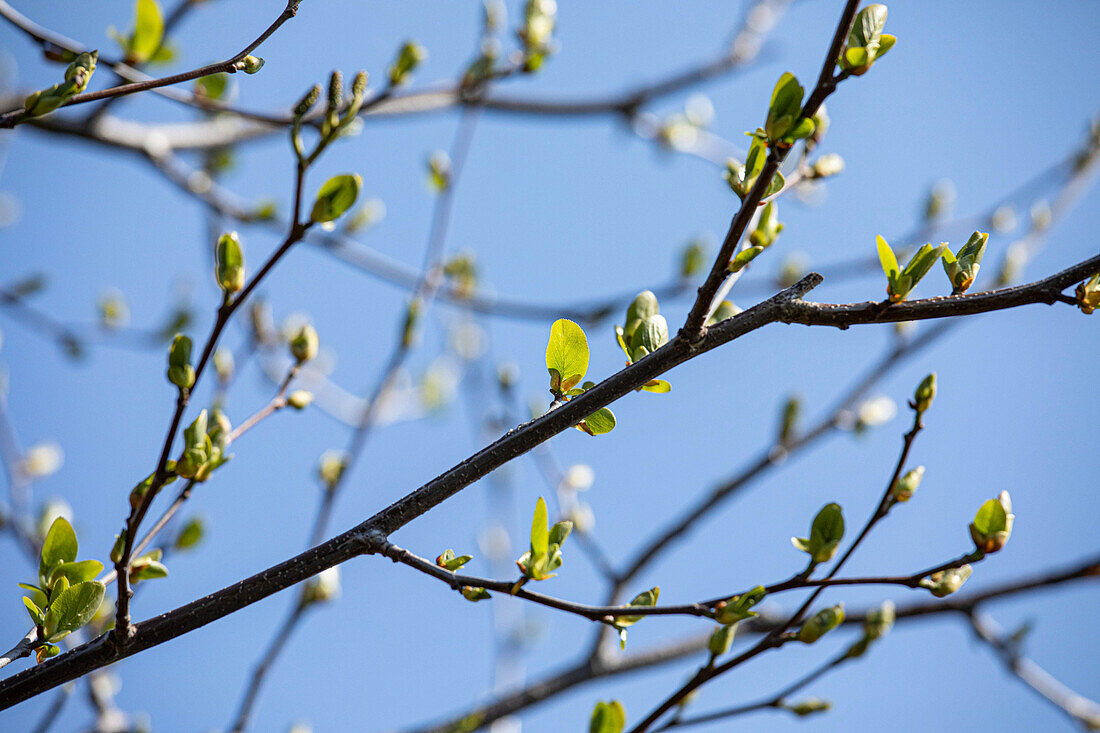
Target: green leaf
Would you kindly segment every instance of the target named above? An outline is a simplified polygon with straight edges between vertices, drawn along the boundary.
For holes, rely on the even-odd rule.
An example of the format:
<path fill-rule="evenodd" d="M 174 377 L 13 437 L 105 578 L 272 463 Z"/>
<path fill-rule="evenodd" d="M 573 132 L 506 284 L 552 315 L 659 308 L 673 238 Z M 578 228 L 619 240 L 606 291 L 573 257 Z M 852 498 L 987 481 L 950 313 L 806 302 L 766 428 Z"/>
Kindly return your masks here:
<path fill-rule="evenodd" d="M 41 609 L 28 597 L 24 596 L 22 600 L 29 613 L 33 623 L 37 626 L 41 626 L 44 622 L 44 615 Z"/>
<path fill-rule="evenodd" d="M 899 270 L 899 266 L 895 255 L 891 247 L 882 236 L 876 236 L 878 254 L 881 266 L 888 279 L 892 280 L 897 277 Z"/>
<path fill-rule="evenodd" d="M 103 599 L 105 592 L 105 585 L 97 581 L 86 581 L 71 586 L 52 601 L 49 611 L 57 616 L 57 625 L 55 631 L 68 633 L 80 628 L 89 622 L 95 614 Z"/>
<path fill-rule="evenodd" d="M 735 636 L 737 624 L 736 623 L 718 627 L 712 634 L 708 643 L 708 649 L 713 656 L 716 657 L 726 653 L 731 646 Z"/>
<path fill-rule="evenodd" d="M 227 73 L 217 73 L 201 77 L 195 81 L 196 92 L 207 99 L 216 100 L 220 100 L 228 89 L 229 77 Z"/>
<path fill-rule="evenodd" d="M 546 351 L 546 366 L 551 375 L 551 391 L 557 395 L 572 388 L 583 379 L 589 365 L 589 350 L 585 333 L 579 325 L 568 319 L 559 319 L 552 324 Z"/>
<path fill-rule="evenodd" d="M 48 585 L 47 580 L 53 568 L 63 563 L 73 561 L 77 558 L 78 547 L 77 536 L 69 523 L 64 517 L 59 517 L 52 523 L 43 543 L 39 572 L 39 578 L 43 585 Z"/>
<path fill-rule="evenodd" d="M 332 222 L 353 206 L 358 196 L 362 181 L 361 177 L 357 174 L 342 174 L 330 178 L 319 190 L 312 209 L 311 218 L 313 222 L 320 223 Z"/>
<path fill-rule="evenodd" d="M 137 63 L 143 63 L 151 59 L 160 46 L 163 35 L 164 25 L 161 11 L 155 0 L 137 0 L 135 7 L 135 26 L 128 43 L 127 55 L 130 60 Z"/>
<path fill-rule="evenodd" d="M 484 587 L 462 586 L 461 593 L 465 599 L 472 602 L 476 602 L 491 598 L 490 594 Z"/>
<path fill-rule="evenodd" d="M 616 425 L 616 419 L 614 413 L 608 408 L 604 407 L 589 415 L 579 427 L 590 435 L 599 435 L 607 433 L 614 429 Z"/>
<path fill-rule="evenodd" d="M 621 733 L 624 729 L 626 720 L 624 708 L 619 701 L 601 702 L 597 703 L 593 711 L 590 721 L 589 733 Z"/>
<path fill-rule="evenodd" d="M 533 556 L 546 555 L 549 545 L 548 520 L 547 509 L 546 504 L 543 498 L 539 497 L 537 501 L 532 521 L 530 540 L 531 551 Z"/>
<path fill-rule="evenodd" d="M 85 581 L 93 580 L 103 569 L 103 564 L 96 560 L 87 560 L 78 562 L 66 562 L 55 567 L 51 573 L 51 581 L 64 576 L 72 586 Z"/>
<path fill-rule="evenodd" d="M 911 259 L 902 272 L 902 276 L 910 278 L 911 283 L 910 289 L 918 283 L 941 256 L 946 247 L 945 243 L 934 248 L 929 242 L 921 247 Z"/>
<path fill-rule="evenodd" d="M 671 389 L 670 383 L 664 380 L 654 379 L 642 386 L 641 390 L 653 393 L 668 393 Z"/>
<path fill-rule="evenodd" d="M 831 559 L 844 534 L 844 523 L 841 507 L 835 503 L 831 503 L 824 506 L 818 513 L 813 521 L 809 538 L 792 538 L 792 544 L 800 550 L 810 555 L 814 563 L 823 563 Z"/>
<path fill-rule="evenodd" d="M 163 564 L 156 560 L 148 559 L 134 560 L 130 576 L 131 580 L 135 582 L 165 577 L 168 575 L 168 569 Z"/>
<path fill-rule="evenodd" d="M 888 34 L 881 34 L 879 41 L 879 46 L 875 56 L 876 60 L 886 54 L 895 44 L 897 40 L 895 36 Z"/>
<path fill-rule="evenodd" d="M 801 110 L 801 101 L 804 93 L 804 89 L 791 72 L 786 72 L 780 78 L 774 88 L 764 129 L 770 141 L 777 142 L 786 136 L 795 125 Z M 814 123 L 810 122 L 811 131 Z"/>
<path fill-rule="evenodd" d="M 204 526 L 201 519 L 196 517 L 189 520 L 180 531 L 175 540 L 174 546 L 178 550 L 189 549 L 195 546 L 202 539 L 204 531 Z"/>
<path fill-rule="evenodd" d="M 991 535 L 1005 531 L 1007 524 L 1007 513 L 1003 505 L 997 499 L 991 499 L 982 504 L 975 517 L 973 523 L 975 528 L 984 535 Z"/>
<path fill-rule="evenodd" d="M 660 588 L 655 586 L 639 594 L 628 604 L 628 606 L 651 607 L 656 606 L 660 593 Z M 644 614 L 637 616 L 618 616 L 612 624 L 617 628 L 623 628 L 631 626 L 644 618 Z"/>

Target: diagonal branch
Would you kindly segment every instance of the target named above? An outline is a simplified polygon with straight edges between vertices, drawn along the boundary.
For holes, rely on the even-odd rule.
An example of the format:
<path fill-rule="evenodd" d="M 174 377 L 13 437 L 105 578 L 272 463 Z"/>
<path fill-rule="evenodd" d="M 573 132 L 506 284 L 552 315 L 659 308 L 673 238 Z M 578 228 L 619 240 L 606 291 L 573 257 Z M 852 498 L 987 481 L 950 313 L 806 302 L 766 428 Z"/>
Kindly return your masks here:
<path fill-rule="evenodd" d="M 160 644 L 223 617 L 358 555 L 376 553 L 383 539 L 494 470 L 559 433 L 572 427 L 601 407 L 606 406 L 680 364 L 802 309 L 800 297 L 822 282 L 821 275 L 811 274 L 795 285 L 729 319 L 710 327 L 699 344 L 691 345 L 679 335 L 657 351 L 618 372 L 576 398 L 519 427 L 355 527 L 299 555 L 251 577 L 160 616 L 135 625 L 129 643 L 123 647 L 115 643 L 113 635 L 101 637 L 0 683 L 0 710 L 92 670 Z M 1048 302 L 1050 287 L 1063 282 L 1069 284 L 1100 268 L 1100 254 L 1055 275 L 1031 285 L 969 296 L 956 296 L 905 303 L 904 315 L 890 320 L 919 320 L 959 314 L 945 311 L 943 303 L 964 302 L 963 313 L 986 312 L 1020 305 L 1025 302 Z M 860 319 L 871 310 L 881 315 L 881 304 L 873 303 L 846 307 L 852 323 L 878 322 Z"/>

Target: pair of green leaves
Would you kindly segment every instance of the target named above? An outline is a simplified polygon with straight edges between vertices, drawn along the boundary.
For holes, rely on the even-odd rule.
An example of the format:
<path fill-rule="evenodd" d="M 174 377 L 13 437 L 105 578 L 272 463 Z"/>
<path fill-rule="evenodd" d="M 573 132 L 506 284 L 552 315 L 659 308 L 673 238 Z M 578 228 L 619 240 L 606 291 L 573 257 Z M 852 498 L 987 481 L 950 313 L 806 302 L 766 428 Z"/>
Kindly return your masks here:
<path fill-rule="evenodd" d="M 591 381 L 578 386 L 587 372 L 590 354 L 586 336 L 582 328 L 571 320 L 559 319 L 552 324 L 545 356 L 546 364 L 550 377 L 550 391 L 556 400 L 567 400 L 579 395 L 594 385 Z M 616 421 L 614 413 L 604 406 L 586 418 L 575 427 L 593 436 L 609 432 L 615 427 Z"/>
<path fill-rule="evenodd" d="M 727 163 L 727 169 L 725 177 L 730 187 L 743 202 L 754 187 L 765 166 L 768 156 L 767 136 L 762 128 L 753 133 L 749 133 L 752 139 L 745 163 L 741 165 L 731 158 Z M 782 190 L 785 184 L 785 179 L 777 170 L 764 191 L 763 198 L 771 196 Z"/>
<path fill-rule="evenodd" d="M 160 8 L 155 0 L 137 0 L 135 4 L 133 29 L 128 36 L 124 36 L 113 27 L 108 30 L 108 35 L 117 42 L 125 54 L 125 59 L 127 64 L 164 63 L 172 60 L 175 54 L 162 44 L 164 32 L 164 22 Z"/>
<path fill-rule="evenodd" d="M 561 547 L 572 530 L 573 524 L 569 521 L 556 522 L 552 527 L 548 527 L 548 516 L 546 504 L 543 498 L 539 496 L 533 516 L 530 537 L 530 549 L 515 562 L 525 578 L 538 581 L 549 579 L 555 575 L 553 571 L 562 565 Z"/>
<path fill-rule="evenodd" d="M 38 655 L 40 660 L 56 654 L 60 650 L 53 644 L 86 624 L 93 618 L 103 599 L 105 591 L 104 584 L 93 579 L 103 570 L 102 563 L 95 560 L 76 561 L 79 546 L 76 535 L 66 518 L 58 517 L 52 524 L 43 542 L 38 573 L 38 585 L 19 583 L 20 587 L 31 593 L 23 598 L 23 603 L 39 631 Z"/>
<path fill-rule="evenodd" d="M 229 431 L 228 420 L 220 411 L 216 411 L 213 421 L 208 419 L 208 412 L 204 409 L 184 431 L 184 446 L 182 456 L 176 461 L 175 473 L 179 476 L 199 482 L 205 482 L 215 470 L 232 458 L 225 451 Z"/>
<path fill-rule="evenodd" d="M 946 245 L 942 256 L 943 266 L 953 286 L 953 294 L 960 294 L 965 292 L 973 282 L 979 270 L 980 264 L 983 257 L 989 234 L 975 231 L 964 246 L 955 254 Z"/>
<path fill-rule="evenodd" d="M 792 538 L 792 544 L 798 549 L 810 555 L 813 565 L 828 562 L 834 555 L 838 546 L 844 535 L 845 527 L 841 507 L 835 503 L 828 503 L 820 510 L 812 522 L 810 536 L 806 538 Z"/>
<path fill-rule="evenodd" d="M 665 345 L 669 340 L 667 320 L 659 313 L 659 304 L 655 294 L 647 290 L 638 294 L 628 307 L 626 314 L 625 326 L 615 326 L 615 330 L 617 342 L 627 356 L 628 365 L 641 359 Z M 638 390 L 656 393 L 668 393 L 672 387 L 666 380 L 654 379 L 641 386 Z"/>
<path fill-rule="evenodd" d="M 449 548 L 436 558 L 435 562 L 437 566 L 441 567 L 451 572 L 455 572 L 471 560 L 473 556 L 467 555 L 456 556 L 453 550 Z"/>
<path fill-rule="evenodd" d="M 956 256 L 945 242 L 936 247 L 927 242 L 913 256 L 904 269 L 900 269 L 896 255 L 882 236 L 876 237 L 877 249 L 881 265 L 888 281 L 887 291 L 890 302 L 899 302 L 905 299 L 910 291 L 925 276 L 936 260 L 942 258 L 944 268 L 953 288 L 952 295 L 964 293 L 972 284 L 979 270 L 988 239 L 988 233 L 975 231 Z"/>
<path fill-rule="evenodd" d="M 764 128 L 763 133 L 768 144 L 783 147 L 790 147 L 795 141 L 809 137 L 814 133 L 815 124 L 812 119 L 801 116 L 804 90 L 792 73 L 786 72 L 780 78 L 774 87 Z"/>
<path fill-rule="evenodd" d="M 644 614 L 634 616 L 617 616 L 611 625 L 619 632 L 621 649 L 625 649 L 627 638 L 627 629 L 644 618 Z M 660 593 L 660 588 L 655 586 L 637 595 L 628 605 L 632 607 L 652 607 L 657 605 Z"/>
<path fill-rule="evenodd" d="M 893 35 L 883 33 L 887 17 L 887 6 L 880 4 L 872 4 L 861 10 L 857 15 L 848 36 L 847 41 L 838 58 L 837 62 L 841 69 L 850 75 L 859 76 L 867 72 L 875 62 L 889 51 L 897 41 Z"/>
<path fill-rule="evenodd" d="M 624 729 L 626 720 L 624 706 L 618 701 L 605 702 L 601 701 L 596 704 L 590 719 L 589 733 L 621 733 Z"/>
<path fill-rule="evenodd" d="M 766 596 L 766 589 L 762 586 L 758 586 L 742 594 L 736 595 L 725 601 L 720 602 L 714 606 L 714 618 L 719 624 L 726 625 L 734 624 L 757 615 L 757 612 L 750 610 Z"/>
<path fill-rule="evenodd" d="M 911 291 L 941 256 L 946 249 L 946 242 L 935 248 L 929 243 L 922 246 L 912 257 L 903 270 L 900 268 L 895 253 L 883 237 L 876 236 L 878 254 L 882 268 L 888 279 L 887 293 L 889 301 L 893 303 L 903 301 Z"/>

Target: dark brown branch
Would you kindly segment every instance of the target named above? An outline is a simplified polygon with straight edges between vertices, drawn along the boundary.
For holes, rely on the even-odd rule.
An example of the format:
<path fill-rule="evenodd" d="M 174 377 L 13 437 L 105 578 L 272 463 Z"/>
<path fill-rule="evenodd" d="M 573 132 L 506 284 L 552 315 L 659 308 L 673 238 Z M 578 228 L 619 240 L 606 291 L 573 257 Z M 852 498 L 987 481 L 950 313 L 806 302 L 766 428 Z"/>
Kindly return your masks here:
<path fill-rule="evenodd" d="M 65 107 L 157 89 L 218 73 L 235 73 L 243 68 L 243 59 L 250 54 L 285 23 L 296 15 L 300 0 L 288 0 L 287 5 L 279 16 L 254 40 L 238 53 L 226 60 L 181 73 L 155 79 L 149 78 L 124 84 L 93 92 L 78 94 L 64 102 L 60 107 Z M 0 115 L 0 129 L 13 127 L 31 118 L 25 110 L 15 109 Z M 0 0 L 0 9 L 10 21 L 9 11 L 13 12 L 7 4 Z M 122 64 L 108 64 L 118 73 Z"/>
<path fill-rule="evenodd" d="M 477 717 L 485 727 L 500 718 L 538 704 L 568 689 L 599 679 L 602 675 L 594 673 L 623 658 L 599 656 L 548 674 L 522 690 L 505 694 L 473 709 L 462 712 L 439 724 L 410 728 L 405 733 L 447 733 L 454 730 L 460 720 Z M 948 600 L 936 600 L 905 605 L 898 608 L 897 617 L 899 623 L 928 618 L 937 618 L 947 614 L 969 613 L 969 609 L 1004 598 L 1075 582 L 1100 578 L 1100 556 L 1094 556 L 1070 567 L 1051 570 L 1023 580 L 992 587 L 984 591 L 967 594 Z M 674 642 L 672 648 L 680 650 L 674 655 L 666 656 L 659 653 L 642 653 L 654 657 L 644 665 L 640 663 L 639 655 L 630 655 L 623 661 L 638 662 L 632 669 L 663 665 L 705 651 L 709 634 L 702 634 Z M 762 615 L 742 623 L 741 633 L 768 633 L 786 620 L 786 614 Z M 845 626 L 863 625 L 869 610 L 852 609 L 845 617 Z M 667 647 L 661 647 L 653 652 L 659 652 Z"/>
<path fill-rule="evenodd" d="M 0 710 L 103 665 L 155 646 L 213 621 L 360 554 L 371 553 L 379 541 L 495 469 L 577 423 L 594 412 L 680 364 L 768 324 L 784 320 L 784 315 L 801 307 L 799 298 L 822 281 L 820 276 L 812 273 L 793 287 L 708 329 L 701 343 L 692 346 L 678 336 L 656 352 L 614 374 L 580 396 L 523 425 L 350 530 L 268 570 L 156 618 L 137 624 L 130 643 L 124 649 L 102 637 L 0 683 Z M 1019 305 L 1022 297 L 1027 302 L 1043 302 L 1025 297 L 1032 289 L 1045 292 L 1052 282 L 1075 281 L 1092 268 L 1100 267 L 1100 255 L 1030 286 L 974 295 L 909 302 L 904 321 L 944 316 L 941 301 L 981 298 L 982 312 Z M 881 308 L 876 302 L 861 306 L 849 306 L 854 324 L 866 310 Z"/>
<path fill-rule="evenodd" d="M 688 340 L 695 341 L 702 338 L 715 296 L 729 275 L 728 266 L 732 259 L 750 221 L 791 147 L 775 145 L 769 147 L 768 157 L 750 192 L 746 195 L 732 221 L 710 272 L 698 291 L 696 299 L 681 331 Z M 834 75 L 836 60 L 859 6 L 859 0 L 848 0 L 843 11 L 832 40 L 816 86 L 801 111 L 801 117 L 812 118 L 822 103 L 835 89 L 837 83 L 845 77 Z"/>

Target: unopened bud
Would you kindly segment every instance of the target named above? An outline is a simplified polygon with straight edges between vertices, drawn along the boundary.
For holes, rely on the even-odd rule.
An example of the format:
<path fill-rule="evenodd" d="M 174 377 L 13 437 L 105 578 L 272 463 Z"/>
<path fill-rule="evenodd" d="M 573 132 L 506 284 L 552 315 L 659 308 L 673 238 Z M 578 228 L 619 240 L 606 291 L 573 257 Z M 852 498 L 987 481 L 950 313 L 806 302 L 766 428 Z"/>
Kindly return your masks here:
<path fill-rule="evenodd" d="M 925 471 L 925 466 L 920 466 L 909 471 L 899 478 L 892 487 L 890 496 L 894 501 L 903 503 L 908 501 L 913 495 L 919 486 Z"/>
<path fill-rule="evenodd" d="M 190 362 L 192 343 L 190 338 L 181 334 L 177 334 L 174 339 L 169 352 L 167 376 L 169 381 L 180 389 L 189 389 L 195 384 L 195 372 Z"/>
<path fill-rule="evenodd" d="M 810 644 L 815 642 L 829 631 L 835 628 L 843 622 L 845 616 L 843 604 L 837 605 L 823 609 L 805 622 L 798 632 L 797 639 L 804 643 Z"/>
<path fill-rule="evenodd" d="M 347 453 L 333 450 L 325 452 L 320 458 L 318 466 L 318 475 L 322 482 L 328 490 L 333 490 L 339 483 L 349 463 L 349 457 Z"/>
<path fill-rule="evenodd" d="M 827 711 L 831 709 L 831 702 L 822 698 L 811 697 L 794 704 L 787 705 L 783 705 L 784 709 L 789 711 L 800 717 L 804 717 L 810 715 Z"/>
<path fill-rule="evenodd" d="M 298 330 L 291 338 L 289 342 L 290 351 L 298 364 L 302 364 L 311 360 L 316 357 L 319 347 L 319 338 L 316 331 L 312 325 L 305 323 Z"/>
<path fill-rule="evenodd" d="M 244 287 L 245 279 L 244 259 L 237 231 L 232 231 L 220 236 L 215 248 L 216 274 L 218 285 L 227 295 L 238 292 Z"/>
<path fill-rule="evenodd" d="M 956 592 L 971 575 L 972 569 L 968 563 L 959 567 L 937 572 L 920 581 L 921 586 L 931 591 L 934 596 L 941 598 Z"/>
<path fill-rule="evenodd" d="M 289 406 L 297 410 L 303 410 L 311 404 L 314 398 L 314 394 L 306 390 L 296 390 L 287 396 L 286 401 Z"/>
<path fill-rule="evenodd" d="M 262 58 L 252 55 L 246 55 L 239 63 L 239 68 L 247 74 L 255 74 L 264 66 L 265 62 Z"/>
<path fill-rule="evenodd" d="M 915 393 L 914 400 L 914 405 L 917 412 L 922 414 L 929 409 L 935 397 L 937 390 L 937 382 L 936 373 L 931 373 L 925 377 L 919 385 Z"/>
<path fill-rule="evenodd" d="M 971 536 L 978 551 L 987 554 L 999 551 L 1004 547 L 1010 537 L 1014 521 L 1010 496 L 1007 491 L 1002 491 L 998 497 L 985 502 L 979 510 L 969 528 Z"/>

